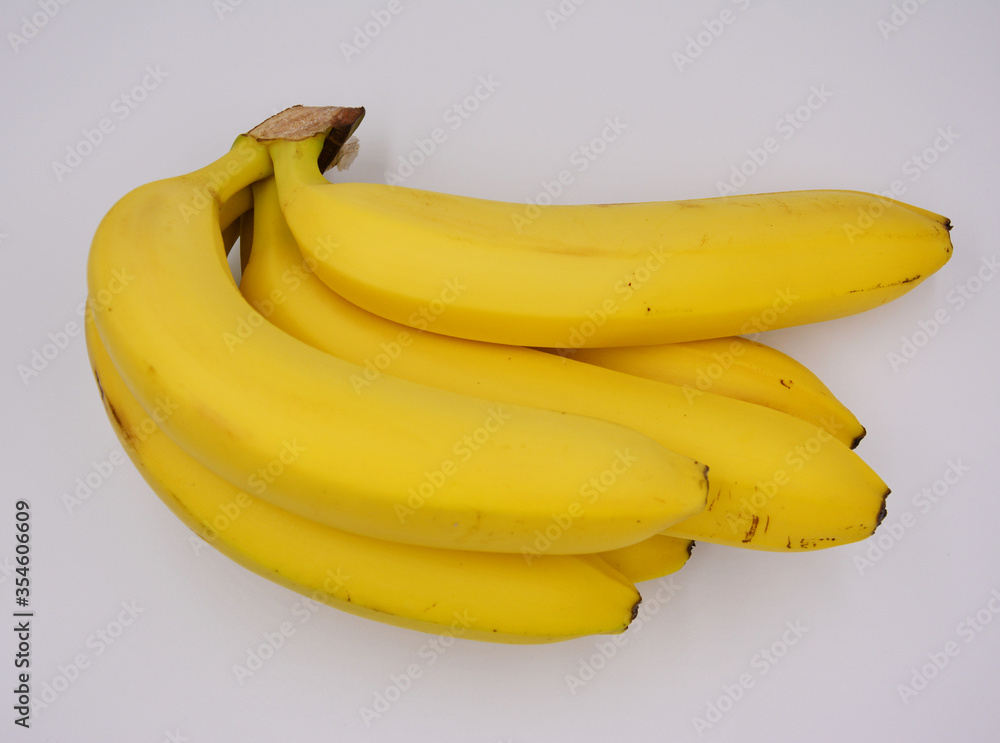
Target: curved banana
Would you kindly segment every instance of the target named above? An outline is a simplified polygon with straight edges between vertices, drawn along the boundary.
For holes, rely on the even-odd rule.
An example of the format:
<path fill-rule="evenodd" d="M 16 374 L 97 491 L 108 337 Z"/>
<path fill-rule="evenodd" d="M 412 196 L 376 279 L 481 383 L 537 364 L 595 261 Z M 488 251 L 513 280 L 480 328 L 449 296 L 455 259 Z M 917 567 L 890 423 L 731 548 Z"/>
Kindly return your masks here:
<path fill-rule="evenodd" d="M 756 341 L 736 336 L 732 337 L 658 345 L 609 348 L 577 349 L 570 355 L 576 360 L 638 376 L 681 386 L 691 401 L 706 391 L 762 405 L 793 415 L 824 429 L 853 449 L 867 433 L 856 417 L 813 372 L 790 356 Z"/>
<path fill-rule="evenodd" d="M 635 583 L 657 579 L 678 571 L 687 563 L 694 545 L 694 541 L 662 535 L 658 535 L 618 550 L 601 553 L 601 557 L 613 568 Z"/>
<path fill-rule="evenodd" d="M 563 640 L 578 636 L 622 632 L 634 617 L 640 598 L 632 583 L 596 556 L 545 556 L 529 561 L 517 555 L 417 547 L 363 537 L 304 519 L 252 496 L 212 473 L 186 454 L 162 431 L 129 391 L 97 336 L 91 321 L 86 323 L 87 348 L 109 420 L 138 471 L 167 506 L 191 529 L 232 560 L 263 577 L 343 611 L 405 628 L 495 642 L 533 643 Z"/>
<path fill-rule="evenodd" d="M 554 554 L 598 552 L 638 542 L 703 509 L 706 501 L 705 467 L 619 424 L 524 406 L 509 405 L 392 378 L 360 398 L 351 381 L 365 370 L 306 345 L 270 324 L 242 298 L 232 278 L 221 237 L 220 204 L 272 171 L 266 148 L 243 135 L 223 158 L 194 173 L 145 185 L 123 197 L 100 222 L 87 264 L 90 305 L 100 337 L 132 393 L 148 412 L 169 401 L 172 411 L 160 425 L 193 458 L 231 483 L 291 512 L 356 534 L 427 546 L 511 552 L 529 548 L 554 521 L 572 515 L 572 523 L 549 549 Z M 600 485 L 610 474 L 615 487 Z"/>
<path fill-rule="evenodd" d="M 850 449 L 823 429 L 769 408 L 708 393 L 690 401 L 681 387 L 629 375 L 532 349 L 459 339 L 428 332 L 418 332 L 365 311 L 332 292 L 312 271 L 317 263 L 301 254 L 281 212 L 272 178 L 254 184 L 254 242 L 240 290 L 268 320 L 310 345 L 359 365 L 352 382 L 356 397 L 363 399 L 400 378 L 511 404 L 530 405 L 613 421 L 647 434 L 668 447 L 710 466 L 708 508 L 666 530 L 675 537 L 770 550 L 807 550 L 851 542 L 870 536 L 881 519 L 888 489 L 879 477 Z M 541 553 L 549 547 L 544 530 L 532 547 Z M 549 528 L 558 536 L 558 525 Z"/>
<path fill-rule="evenodd" d="M 903 295 L 941 267 L 951 255 L 950 222 L 942 216 L 874 195 L 848 191 L 805 191 L 654 203 L 554 206 L 538 209 L 533 220 L 523 219 L 524 206 L 378 184 L 328 182 L 315 165 L 323 137 L 299 141 L 279 141 L 270 145 L 283 210 L 304 254 L 314 260 L 319 278 L 349 301 L 376 314 L 419 329 L 430 314 L 435 333 L 506 344 L 558 348 L 647 345 L 735 335 L 826 320 L 865 311 Z"/>

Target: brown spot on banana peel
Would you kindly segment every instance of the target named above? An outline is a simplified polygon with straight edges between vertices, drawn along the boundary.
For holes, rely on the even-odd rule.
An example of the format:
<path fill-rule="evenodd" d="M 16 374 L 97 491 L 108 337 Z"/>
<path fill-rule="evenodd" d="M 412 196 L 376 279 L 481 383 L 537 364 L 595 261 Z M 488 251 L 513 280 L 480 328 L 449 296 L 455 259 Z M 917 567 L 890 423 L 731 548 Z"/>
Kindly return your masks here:
<path fill-rule="evenodd" d="M 850 446 L 851 449 L 855 449 L 860 443 L 867 433 L 866 429 L 862 426 L 860 434 L 855 437 L 852 442 Z"/>
<path fill-rule="evenodd" d="M 105 400 L 105 394 L 103 386 L 101 382 L 99 374 L 96 367 L 92 367 L 92 372 L 97 386 L 99 390 L 100 395 L 102 402 Z"/>
<path fill-rule="evenodd" d="M 112 416 L 118 428 L 131 440 L 131 436 L 127 431 L 124 423 L 114 404 L 109 401 L 107 403 L 107 409 Z"/>
<path fill-rule="evenodd" d="M 744 537 L 741 541 L 745 544 L 750 542 L 754 536 L 758 526 L 759 522 L 759 515 L 751 515 L 751 523 L 749 528 L 746 532 Z"/>
<path fill-rule="evenodd" d="M 854 293 L 884 289 L 889 288 L 894 286 L 898 286 L 914 282 L 922 278 L 921 273 L 913 276 L 893 282 L 887 284 L 879 283 L 872 287 L 850 290 L 849 293 Z"/>
<path fill-rule="evenodd" d="M 720 488 L 714 495 L 714 496 L 711 500 L 707 502 L 706 510 L 711 511 L 722 494 Z M 709 486 L 709 493 L 713 489 Z"/>
<path fill-rule="evenodd" d="M 117 409 L 110 399 L 105 398 L 105 404 L 107 411 L 113 419 L 115 425 L 125 439 L 125 444 L 134 451 L 138 451 L 134 435 L 126 426 Z"/>
<path fill-rule="evenodd" d="M 112 424 L 119 430 L 126 440 L 128 446 L 136 451 L 134 437 L 126 425 L 114 404 L 106 395 L 98 372 L 96 368 L 92 367 L 93 374 L 103 403 L 107 412 L 113 420 Z"/>
<path fill-rule="evenodd" d="M 834 537 L 825 537 L 823 538 L 818 538 L 808 539 L 804 538 L 800 540 L 800 549 L 804 550 L 813 549 L 822 542 L 830 542 L 832 543 L 838 540 Z"/>
<path fill-rule="evenodd" d="M 887 499 L 891 492 L 891 488 L 887 488 L 883 495 L 880 510 L 877 516 L 875 526 L 872 530 L 873 534 L 882 522 L 887 514 Z"/>

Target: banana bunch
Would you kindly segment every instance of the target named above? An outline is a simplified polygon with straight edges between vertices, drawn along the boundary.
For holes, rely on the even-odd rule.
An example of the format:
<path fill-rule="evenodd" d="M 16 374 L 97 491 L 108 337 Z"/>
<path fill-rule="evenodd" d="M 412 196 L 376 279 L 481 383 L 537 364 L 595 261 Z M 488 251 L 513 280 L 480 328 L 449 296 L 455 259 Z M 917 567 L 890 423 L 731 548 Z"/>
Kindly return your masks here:
<path fill-rule="evenodd" d="M 228 153 L 201 170 L 136 188 L 113 207 L 98 226 L 88 261 L 87 349 L 108 418 L 138 470 L 171 511 L 220 551 L 252 571 L 336 608 L 399 626 L 493 642 L 547 642 L 626 630 L 641 600 L 635 584 L 672 573 L 686 564 L 695 540 L 750 549 L 803 552 L 853 542 L 869 537 L 884 516 L 888 487 L 854 451 L 866 430 L 819 378 L 789 356 L 740 335 L 858 313 L 902 295 L 943 265 L 951 254 L 948 219 L 861 192 L 816 191 L 667 203 L 548 207 L 528 226 L 512 219 L 513 205 L 379 185 L 330 182 L 323 171 L 348 159 L 364 109 L 294 107 L 238 137 Z M 243 273 L 236 284 L 226 254 L 239 237 Z M 875 210 L 866 230 L 844 229 Z"/>

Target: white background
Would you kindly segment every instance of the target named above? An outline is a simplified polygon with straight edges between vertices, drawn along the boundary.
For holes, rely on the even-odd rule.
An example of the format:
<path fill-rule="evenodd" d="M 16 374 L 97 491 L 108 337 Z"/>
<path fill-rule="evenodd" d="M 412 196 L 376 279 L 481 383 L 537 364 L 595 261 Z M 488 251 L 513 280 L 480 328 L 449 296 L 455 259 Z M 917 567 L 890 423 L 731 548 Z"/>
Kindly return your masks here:
<path fill-rule="evenodd" d="M 3 109 L 0 239 L 4 413 L 0 512 L 0 616 L 14 611 L 14 502 L 27 498 L 32 510 L 32 693 L 53 690 L 26 732 L 13 726 L 14 633 L 0 633 L 0 739 L 66 741 L 589 741 L 624 740 L 991 741 L 997 738 L 1000 629 L 991 592 L 1000 588 L 997 332 L 1000 284 L 981 260 L 997 256 L 1000 6 L 994 2 L 638 2 L 446 2 L 282 3 L 274 2 L 68 3 L 47 19 L 43 2 L 4 2 L 0 62 Z M 323 609 L 300 621 L 300 598 L 251 574 L 206 547 L 195 550 L 186 532 L 127 463 L 110 473 L 79 506 L 69 508 L 63 497 L 120 448 L 104 416 L 80 334 L 62 336 L 68 322 L 79 328 L 87 248 L 98 221 L 115 200 L 136 185 L 195 169 L 224 153 L 237 134 L 291 104 L 366 106 L 361 154 L 347 175 L 380 183 L 439 126 L 448 136 L 404 181 L 410 186 L 524 203 L 567 167 L 575 178 L 557 200 L 565 204 L 709 197 L 770 137 L 779 146 L 736 191 L 743 193 L 814 188 L 884 191 L 899 179 L 905 201 L 951 217 L 955 254 L 947 266 L 903 298 L 861 316 L 767 334 L 762 339 L 804 361 L 856 412 L 870 432 L 858 451 L 894 489 L 877 539 L 813 554 L 755 553 L 702 544 L 670 583 L 672 597 L 604 661 L 599 637 L 535 648 L 457 642 L 443 653 L 427 651 L 428 637 Z M 286 621 L 295 633 L 242 685 L 232 670 Z M 960 650 L 908 704 L 898 690 L 951 641 Z M 370 725 L 362 715 L 411 663 L 421 675 Z M 571 158 L 604 130 L 607 117 L 626 127 L 582 173 Z M 925 512 L 912 499 L 957 464 L 967 471 Z M 116 623 L 124 602 L 142 610 L 110 645 L 96 639 Z M 106 117 L 114 127 L 89 151 L 84 134 Z M 465 105 L 481 76 L 497 84 L 489 95 Z M 754 682 L 733 701 L 726 693 L 745 673 Z M 34 376 L 22 374 L 42 352 L 50 356 Z M 794 645 L 783 645 L 788 622 L 801 628 Z M 803 109 L 813 90 L 824 91 L 822 104 Z M 901 364 L 905 339 L 922 346 Z M 771 646 L 783 656 L 772 664 L 758 654 Z M 969 632 L 966 616 L 994 620 Z M 653 608 L 657 582 L 640 586 Z M 947 324 L 921 329 L 943 309 Z M 587 683 L 572 688 L 567 678 L 583 671 Z M 956 286 L 974 293 L 960 306 Z"/>

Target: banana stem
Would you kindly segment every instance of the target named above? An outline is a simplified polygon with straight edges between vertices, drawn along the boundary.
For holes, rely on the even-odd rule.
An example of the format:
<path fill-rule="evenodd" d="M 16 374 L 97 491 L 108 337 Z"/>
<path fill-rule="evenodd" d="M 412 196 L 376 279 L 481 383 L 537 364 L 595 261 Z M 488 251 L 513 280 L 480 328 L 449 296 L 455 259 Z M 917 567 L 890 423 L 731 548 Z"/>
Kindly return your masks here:
<path fill-rule="evenodd" d="M 317 164 L 321 173 L 336 163 L 342 148 L 360 124 L 366 110 L 362 107 L 316 107 L 294 106 L 276 114 L 250 130 L 246 135 L 264 144 L 277 140 L 299 141 L 311 138 L 320 134 L 325 135 L 322 149 L 317 159 Z"/>

